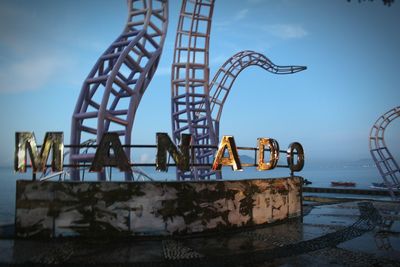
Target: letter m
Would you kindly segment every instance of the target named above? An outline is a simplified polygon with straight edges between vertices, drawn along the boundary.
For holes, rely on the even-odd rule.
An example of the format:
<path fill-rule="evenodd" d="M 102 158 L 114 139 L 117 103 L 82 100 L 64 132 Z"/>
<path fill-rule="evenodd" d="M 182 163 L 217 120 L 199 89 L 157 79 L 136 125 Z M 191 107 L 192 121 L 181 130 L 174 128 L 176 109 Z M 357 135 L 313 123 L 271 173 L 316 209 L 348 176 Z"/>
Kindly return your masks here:
<path fill-rule="evenodd" d="M 45 136 L 43 144 L 39 154 L 37 150 L 36 140 L 33 132 L 16 132 L 15 145 L 15 157 L 14 168 L 16 172 L 26 172 L 27 160 L 27 154 L 29 153 L 33 173 L 40 172 L 44 172 L 46 169 L 46 164 L 51 150 L 52 157 L 51 166 L 53 172 L 63 170 L 63 151 L 64 147 L 63 140 L 63 132 L 47 132 Z"/>

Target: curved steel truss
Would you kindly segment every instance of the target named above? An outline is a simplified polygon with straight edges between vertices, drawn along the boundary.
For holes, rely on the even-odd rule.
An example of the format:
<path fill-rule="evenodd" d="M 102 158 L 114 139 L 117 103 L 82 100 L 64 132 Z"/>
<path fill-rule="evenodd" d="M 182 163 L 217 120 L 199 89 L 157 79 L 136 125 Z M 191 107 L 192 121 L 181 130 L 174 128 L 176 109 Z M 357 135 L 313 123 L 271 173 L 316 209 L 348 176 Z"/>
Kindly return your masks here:
<path fill-rule="evenodd" d="M 124 139 L 123 144 L 131 145 L 131 133 L 137 108 L 144 93 L 157 68 L 166 34 L 168 19 L 168 0 L 128 0 L 129 17 L 123 32 L 100 57 L 84 82 L 73 114 L 71 132 L 71 145 L 75 146 L 70 151 L 70 165 L 77 165 L 93 160 L 94 153 L 85 153 L 77 146 L 86 140 L 96 137 L 97 143 L 105 132 L 115 132 Z M 241 71 L 249 66 L 259 66 L 272 73 L 281 74 L 295 73 L 306 68 L 298 66 L 276 66 L 267 58 L 261 54 L 251 51 L 243 51 L 230 58 L 219 70 L 210 85 L 209 78 L 209 46 L 211 22 L 215 0 L 183 0 L 175 42 L 174 58 L 172 68 L 172 125 L 174 141 L 179 144 L 181 133 L 190 133 L 192 137 L 192 145 L 197 145 L 193 152 L 195 167 L 186 173 L 178 171 L 178 179 L 205 179 L 214 174 L 209 167 L 214 151 L 214 147 L 218 144 L 219 123 L 224 103 L 235 80 Z M 79 170 L 71 170 L 72 179 L 79 180 Z M 130 159 L 130 147 L 125 147 L 125 152 Z M 104 172 L 98 175 L 99 180 L 105 180 Z M 126 180 L 132 179 L 131 174 L 126 174 Z"/>
<path fill-rule="evenodd" d="M 370 152 L 383 179 L 387 187 L 392 198 L 396 200 L 396 196 L 394 192 L 396 189 L 400 189 L 400 171 L 399 166 L 390 152 L 386 145 L 384 138 L 385 129 L 392 121 L 400 116 L 400 105 L 390 110 L 381 116 L 380 116 L 371 129 L 370 133 L 369 144 Z"/>
<path fill-rule="evenodd" d="M 271 73 L 276 74 L 292 74 L 306 69 L 306 66 L 278 66 L 271 62 L 267 57 L 260 53 L 252 51 L 241 51 L 230 58 L 222 65 L 215 75 L 210 85 L 210 107 L 213 124 L 217 139 L 219 138 L 219 124 L 224 104 L 237 77 L 243 70 L 250 66 L 258 66 Z"/>
<path fill-rule="evenodd" d="M 176 143 L 179 143 L 181 134 L 189 132 L 192 136 L 192 144 L 201 145 L 205 146 L 215 144 L 215 136 L 213 130 L 208 97 L 209 93 L 209 45 L 211 21 L 214 5 L 214 0 L 197 0 L 195 1 L 183 0 L 178 25 L 175 43 L 174 58 L 172 68 L 171 87 L 172 85 L 172 122 L 173 138 Z M 209 167 L 195 167 L 191 172 L 185 173 L 178 171 L 177 179 L 203 179 L 210 171 Z M 208 160 L 209 156 L 213 154 L 213 150 L 209 148 L 206 147 L 202 148 L 196 148 L 194 152 L 196 164 L 206 163 L 202 160 Z"/>
<path fill-rule="evenodd" d="M 84 82 L 72 117 L 71 138 L 71 145 L 78 145 L 86 140 L 95 137 L 99 141 L 104 132 L 116 132 L 123 139 L 125 144 L 131 144 L 131 133 L 136 111 L 142 97 L 157 68 L 166 34 L 168 19 L 168 0 L 128 0 L 128 20 L 122 33 L 100 57 Z M 94 158 L 93 153 L 84 153 L 78 148 L 71 148 L 70 163 L 75 164 L 90 161 Z M 71 179 L 79 180 L 79 170 L 73 170 Z M 130 148 L 125 148 L 126 155 L 130 158 Z M 103 181 L 105 177 L 104 172 L 97 177 Z M 130 174 L 126 174 L 126 179 L 131 179 Z"/>
<path fill-rule="evenodd" d="M 279 74 L 289 74 L 298 72 L 307 68 L 300 66 L 278 66 L 272 63 L 268 58 L 261 54 L 253 51 L 243 51 L 236 54 L 227 60 L 217 72 L 210 85 L 209 80 L 209 67 L 208 63 L 210 30 L 214 1 L 199 0 L 195 1 L 188 1 L 184 0 L 182 6 L 176 38 L 173 69 L 172 74 L 172 125 L 174 141 L 179 143 L 182 132 L 189 132 L 194 138 L 191 143 L 201 147 L 195 150 L 194 157 L 195 163 L 206 166 L 193 168 L 187 173 L 178 172 L 177 180 L 192 179 L 196 180 L 209 178 L 213 175 L 220 179 L 222 174 L 212 172 L 209 166 L 215 153 L 215 149 L 209 146 L 217 146 L 219 135 L 219 124 L 223 106 L 235 80 L 241 71 L 250 66 L 258 66 L 272 73 Z"/>

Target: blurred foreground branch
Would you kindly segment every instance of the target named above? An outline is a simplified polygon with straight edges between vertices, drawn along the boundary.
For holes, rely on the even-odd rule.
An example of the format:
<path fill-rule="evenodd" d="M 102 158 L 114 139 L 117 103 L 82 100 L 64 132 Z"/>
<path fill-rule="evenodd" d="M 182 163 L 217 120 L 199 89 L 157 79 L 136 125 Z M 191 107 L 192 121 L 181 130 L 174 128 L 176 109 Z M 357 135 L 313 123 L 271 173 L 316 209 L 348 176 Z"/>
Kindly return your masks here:
<path fill-rule="evenodd" d="M 395 0 L 382 0 L 383 4 L 386 5 L 391 6 L 391 4 L 393 4 Z M 367 1 L 365 0 L 358 0 L 359 4 L 361 2 Z M 351 0 L 346 0 L 349 2 L 351 2 Z M 374 0 L 370 0 L 368 1 L 372 1 Z"/>

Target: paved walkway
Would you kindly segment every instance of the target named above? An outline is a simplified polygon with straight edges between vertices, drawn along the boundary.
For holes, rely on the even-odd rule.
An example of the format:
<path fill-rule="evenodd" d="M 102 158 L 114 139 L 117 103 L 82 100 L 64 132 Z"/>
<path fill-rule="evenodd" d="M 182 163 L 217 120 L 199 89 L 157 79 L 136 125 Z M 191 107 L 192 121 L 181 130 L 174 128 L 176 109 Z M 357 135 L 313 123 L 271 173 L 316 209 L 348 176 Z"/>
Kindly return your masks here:
<path fill-rule="evenodd" d="M 304 205 L 305 215 L 302 222 L 298 220 L 272 226 L 255 228 L 233 233 L 221 233 L 217 235 L 175 239 L 131 240 L 87 240 L 77 239 L 39 240 L 17 240 L 4 238 L 6 232 L 0 233 L 3 237 L 0 241 L 0 266 L 50 265 L 59 264 L 75 266 L 239 266 L 400 266 L 400 204 L 391 202 L 369 201 L 356 201 L 321 205 L 321 203 L 307 201 Z"/>

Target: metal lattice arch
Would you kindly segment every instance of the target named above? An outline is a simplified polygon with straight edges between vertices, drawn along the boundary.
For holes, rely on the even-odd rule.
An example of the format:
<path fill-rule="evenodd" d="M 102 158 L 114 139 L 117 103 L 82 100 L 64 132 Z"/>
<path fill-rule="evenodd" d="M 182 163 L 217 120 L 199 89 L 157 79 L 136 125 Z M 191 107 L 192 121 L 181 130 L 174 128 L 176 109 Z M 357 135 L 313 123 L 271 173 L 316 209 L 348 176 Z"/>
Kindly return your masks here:
<path fill-rule="evenodd" d="M 79 165 L 93 160 L 94 154 L 76 146 L 94 138 L 99 142 L 104 132 L 116 132 L 123 140 L 123 144 L 130 146 L 132 129 L 137 108 L 144 93 L 156 70 L 164 44 L 168 20 L 168 0 L 128 0 L 128 20 L 123 32 L 100 57 L 84 82 L 72 117 L 70 161 L 71 165 Z M 209 178 L 214 175 L 209 166 L 218 141 L 219 125 L 223 105 L 236 78 L 241 71 L 249 66 L 259 66 L 272 73 L 281 74 L 295 73 L 306 68 L 295 66 L 277 66 L 261 54 L 250 51 L 243 51 L 230 58 L 218 71 L 210 85 L 209 79 L 209 47 L 211 22 L 215 0 L 183 0 L 177 29 L 171 79 L 172 95 L 172 133 L 175 143 L 179 143 L 181 134 L 189 132 L 192 136 L 192 145 L 196 145 L 194 152 L 194 166 L 190 172 L 184 173 L 178 171 L 177 178 L 183 180 L 188 178 L 196 180 Z M 76 167 L 72 172 L 72 180 L 80 180 L 79 172 Z M 105 180 L 105 172 L 99 174 L 98 179 Z M 130 158 L 130 148 L 125 148 L 126 155 Z M 125 180 L 132 179 L 131 174 L 126 174 Z"/>
<path fill-rule="evenodd" d="M 263 54 L 256 52 L 246 50 L 248 51 L 242 51 L 237 53 L 227 60 L 219 69 L 215 75 L 210 85 L 210 103 L 211 115 L 213 123 L 213 127 L 215 131 L 217 139 L 219 138 L 219 128 L 223 107 L 236 79 L 243 70 L 251 66 L 257 66 L 273 74 L 292 74 L 306 69 L 306 66 L 280 66 L 276 65 Z"/>
<path fill-rule="evenodd" d="M 242 51 L 229 58 L 217 72 L 212 82 L 209 82 L 209 53 L 210 31 L 214 4 L 214 0 L 198 0 L 194 1 L 184 0 L 182 4 L 175 43 L 174 58 L 171 81 L 172 93 L 172 126 L 174 142 L 179 144 L 181 133 L 188 133 L 192 134 L 192 145 L 196 145 L 194 152 L 194 162 L 197 166 L 192 168 L 190 172 L 183 173 L 177 170 L 177 180 L 189 179 L 193 180 L 208 179 L 215 174 L 217 178 L 221 178 L 220 173 L 215 173 L 211 171 L 209 166 L 215 153 L 215 149 L 209 147 L 218 145 L 219 124 L 223 106 L 235 80 L 241 71 L 250 66 L 259 66 L 272 73 L 281 74 L 288 74 L 297 72 L 305 69 L 305 67 L 295 66 L 277 66 L 262 54 L 251 51 Z"/>
<path fill-rule="evenodd" d="M 390 110 L 381 116 L 380 116 L 371 129 L 370 133 L 369 144 L 370 152 L 375 163 L 379 171 L 384 182 L 387 187 L 392 198 L 396 200 L 397 198 L 394 191 L 397 189 L 400 189 L 400 170 L 398 164 L 389 150 L 386 145 L 384 137 L 385 131 L 388 125 L 394 120 L 400 116 L 400 105 Z"/>
<path fill-rule="evenodd" d="M 192 134 L 192 145 L 199 146 L 194 151 L 195 164 L 203 163 L 213 154 L 213 150 L 207 147 L 199 148 L 200 145 L 208 146 L 216 143 L 216 138 L 213 130 L 210 109 L 210 103 L 208 99 L 209 91 L 209 47 L 211 23 L 214 5 L 214 0 L 199 0 L 193 1 L 187 0 L 183 0 L 179 18 L 175 42 L 174 56 L 172 68 L 171 86 L 172 88 L 172 133 L 175 143 L 179 143 L 182 132 Z M 177 171 L 177 180 L 192 179 L 197 180 L 202 179 L 210 174 L 210 167 L 194 167 L 191 172 L 183 172 Z"/>
<path fill-rule="evenodd" d="M 168 0 L 128 0 L 128 20 L 122 33 L 100 57 L 84 82 L 72 117 L 71 138 L 71 145 L 78 145 L 89 139 L 96 138 L 98 143 L 104 132 L 116 132 L 122 140 L 123 144 L 131 145 L 131 134 L 136 111 L 143 95 L 157 68 L 167 31 L 168 17 Z M 71 148 L 70 163 L 74 165 L 93 160 L 94 153 L 84 153 L 78 148 Z M 75 167 L 71 174 L 71 179 L 80 180 L 79 172 Z M 105 180 L 104 172 L 99 174 L 98 180 Z M 125 148 L 126 155 L 130 158 L 130 148 Z M 130 180 L 132 175 L 127 173 L 125 179 Z"/>

